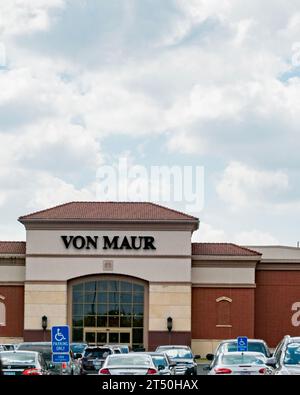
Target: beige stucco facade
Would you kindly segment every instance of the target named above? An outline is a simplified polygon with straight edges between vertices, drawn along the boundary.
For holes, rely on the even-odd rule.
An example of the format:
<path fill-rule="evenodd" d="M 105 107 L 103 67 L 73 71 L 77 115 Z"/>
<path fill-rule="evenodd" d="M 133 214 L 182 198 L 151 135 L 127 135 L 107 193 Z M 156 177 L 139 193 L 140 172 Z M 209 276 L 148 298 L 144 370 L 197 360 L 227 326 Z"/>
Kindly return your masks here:
<path fill-rule="evenodd" d="M 173 329 L 176 331 L 191 331 L 191 284 L 184 285 L 154 284 L 150 283 L 149 290 L 149 330 L 158 331 L 166 330 L 166 321 L 169 316 L 173 317 L 174 325 Z"/>
<path fill-rule="evenodd" d="M 58 284 L 36 283 L 35 284 L 29 283 L 25 283 L 25 300 L 24 323 L 24 330 L 36 330 L 41 328 L 41 317 L 45 315 L 48 317 L 48 323 L 49 327 L 56 325 L 67 325 L 67 284 Z"/>

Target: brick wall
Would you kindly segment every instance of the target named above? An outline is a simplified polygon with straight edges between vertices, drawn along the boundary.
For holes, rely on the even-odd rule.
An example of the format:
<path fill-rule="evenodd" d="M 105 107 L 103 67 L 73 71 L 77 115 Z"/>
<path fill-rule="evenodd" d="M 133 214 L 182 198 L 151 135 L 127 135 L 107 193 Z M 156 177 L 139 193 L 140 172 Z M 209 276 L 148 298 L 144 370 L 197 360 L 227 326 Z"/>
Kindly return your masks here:
<path fill-rule="evenodd" d="M 292 326 L 292 317 L 295 313 L 292 309 L 292 305 L 296 302 L 300 302 L 300 272 L 294 271 L 256 271 L 256 282 L 257 286 L 255 296 L 255 336 L 266 340 L 270 347 L 275 347 L 284 335 L 288 335 L 300 336 L 300 326 Z"/>
<path fill-rule="evenodd" d="M 201 288 L 194 287 L 192 291 L 192 339 L 219 339 L 234 338 L 241 335 L 252 337 L 254 336 L 254 289 L 250 288 Z M 227 297 L 233 300 L 230 304 L 231 327 L 218 327 L 218 304 L 215 300 L 221 297 Z"/>
<path fill-rule="evenodd" d="M 0 286 L 0 295 L 5 298 L 4 302 L 6 307 L 6 326 L 0 326 L 0 337 L 23 337 L 24 317 L 24 286 Z"/>

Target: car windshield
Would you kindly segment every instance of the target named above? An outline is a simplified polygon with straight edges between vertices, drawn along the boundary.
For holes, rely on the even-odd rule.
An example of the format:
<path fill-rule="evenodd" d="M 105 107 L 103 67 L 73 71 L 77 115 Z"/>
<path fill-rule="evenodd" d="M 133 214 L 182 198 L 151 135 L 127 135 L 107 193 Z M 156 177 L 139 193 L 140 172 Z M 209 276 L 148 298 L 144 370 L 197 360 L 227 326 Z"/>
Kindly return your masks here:
<path fill-rule="evenodd" d="M 71 344 L 70 349 L 71 347 L 71 349 L 74 354 L 78 353 L 82 354 L 84 350 L 87 346 L 86 344 Z"/>
<path fill-rule="evenodd" d="M 30 343 L 26 344 L 24 343 L 19 346 L 18 349 L 19 350 L 36 351 L 41 353 L 43 357 L 46 362 L 50 362 L 52 360 L 51 345 L 39 344 Z"/>
<path fill-rule="evenodd" d="M 225 365 L 263 365 L 264 363 L 264 358 L 256 355 L 224 355 L 220 357 L 220 364 Z"/>
<path fill-rule="evenodd" d="M 192 359 L 193 357 L 192 353 L 189 350 L 185 349 L 173 348 L 175 349 L 164 349 L 164 352 L 172 359 Z"/>
<path fill-rule="evenodd" d="M 299 365 L 300 363 L 300 343 L 292 343 L 287 346 L 287 347 L 283 363 L 285 364 L 283 365 Z"/>
<path fill-rule="evenodd" d="M 112 354 L 112 352 L 111 350 L 107 348 L 103 349 L 94 349 L 87 348 L 84 352 L 84 357 L 87 358 L 94 358 L 105 359 L 108 355 Z"/>
<path fill-rule="evenodd" d="M 166 367 L 168 365 L 167 362 L 166 358 L 162 356 L 152 356 L 152 359 L 156 367 L 162 366 Z"/>
<path fill-rule="evenodd" d="M 121 354 L 116 357 L 110 358 L 109 358 L 108 362 L 108 366 L 132 366 L 147 367 L 151 365 L 150 357 L 145 355 L 136 355 L 132 354 L 132 355 L 127 354 L 127 357 Z"/>
<path fill-rule="evenodd" d="M 267 353 L 264 344 L 260 342 L 248 342 L 248 351 L 252 352 L 256 352 L 263 353 L 266 357 L 267 355 Z M 237 342 L 231 342 L 229 343 L 225 343 L 222 348 L 222 351 L 227 352 L 233 352 L 238 351 L 237 348 Z"/>
<path fill-rule="evenodd" d="M 16 364 L 34 364 L 35 362 L 35 354 L 31 353 L 25 353 L 11 352 L 7 352 L 3 353 L 0 353 L 1 360 L 3 364 L 3 365 Z"/>

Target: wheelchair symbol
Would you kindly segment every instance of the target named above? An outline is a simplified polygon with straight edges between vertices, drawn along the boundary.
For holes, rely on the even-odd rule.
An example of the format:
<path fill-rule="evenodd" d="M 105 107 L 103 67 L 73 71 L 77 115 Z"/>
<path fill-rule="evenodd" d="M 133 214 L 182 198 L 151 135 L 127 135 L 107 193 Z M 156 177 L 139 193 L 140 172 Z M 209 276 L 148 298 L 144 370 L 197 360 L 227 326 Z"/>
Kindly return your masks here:
<path fill-rule="evenodd" d="M 66 340 L 66 339 L 60 331 L 59 327 L 57 330 L 57 333 L 55 335 L 55 339 L 58 343 L 59 342 Z"/>

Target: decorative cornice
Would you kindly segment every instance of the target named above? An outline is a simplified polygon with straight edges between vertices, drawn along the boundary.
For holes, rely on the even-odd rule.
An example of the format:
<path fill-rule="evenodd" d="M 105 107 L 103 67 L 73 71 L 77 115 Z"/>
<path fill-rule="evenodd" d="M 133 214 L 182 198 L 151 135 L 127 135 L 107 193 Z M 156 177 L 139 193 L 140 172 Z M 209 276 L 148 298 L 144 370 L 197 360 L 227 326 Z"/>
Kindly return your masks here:
<path fill-rule="evenodd" d="M 196 287 L 203 288 L 256 288 L 256 284 L 251 284 L 237 283 L 231 284 L 233 283 L 193 283 L 192 286 L 194 288 L 198 288 Z"/>
<path fill-rule="evenodd" d="M 226 262 L 218 261 L 219 262 L 211 261 L 192 261 L 192 268 L 251 268 L 255 269 L 257 263 L 256 262 L 242 261 L 235 261 L 237 262 L 231 261 L 224 261 Z"/>

